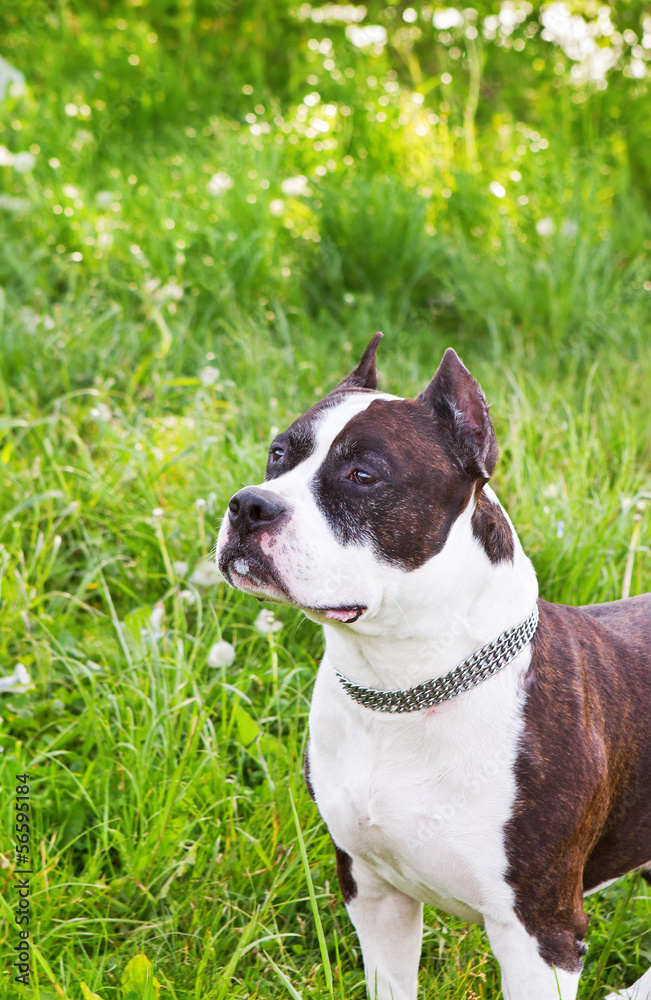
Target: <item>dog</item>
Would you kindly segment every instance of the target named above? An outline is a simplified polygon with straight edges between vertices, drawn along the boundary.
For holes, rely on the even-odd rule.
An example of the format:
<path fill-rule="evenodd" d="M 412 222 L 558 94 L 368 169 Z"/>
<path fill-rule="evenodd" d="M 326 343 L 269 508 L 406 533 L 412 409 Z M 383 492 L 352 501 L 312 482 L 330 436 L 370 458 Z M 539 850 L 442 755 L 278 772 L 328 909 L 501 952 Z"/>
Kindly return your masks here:
<path fill-rule="evenodd" d="M 415 399 L 395 397 L 377 389 L 376 352 L 382 334 L 376 334 L 355 370 L 272 441 L 264 483 L 239 490 L 231 499 L 216 542 L 219 568 L 229 584 L 252 595 L 299 607 L 325 630 L 325 653 L 314 688 L 305 765 L 307 784 L 334 842 L 340 890 L 361 944 L 368 994 L 378 1000 L 416 1000 L 424 902 L 484 927 L 500 968 L 505 1000 L 573 1000 L 587 949 L 584 895 L 635 869 L 651 877 L 651 594 L 577 609 L 539 600 L 536 574 L 509 519 L 488 483 L 497 461 L 497 442 L 483 391 L 452 349 L 447 350 L 429 386 Z M 651 999 L 651 969 L 632 987 L 609 997 Z"/>

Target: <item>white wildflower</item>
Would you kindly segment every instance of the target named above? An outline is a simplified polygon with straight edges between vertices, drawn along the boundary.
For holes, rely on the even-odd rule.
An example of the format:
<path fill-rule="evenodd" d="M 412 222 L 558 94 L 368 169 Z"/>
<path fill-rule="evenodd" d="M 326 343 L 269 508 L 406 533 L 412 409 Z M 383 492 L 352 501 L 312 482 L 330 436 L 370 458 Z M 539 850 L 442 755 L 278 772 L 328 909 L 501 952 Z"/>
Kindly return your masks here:
<path fill-rule="evenodd" d="M 216 197 L 220 196 L 228 190 L 233 187 L 233 181 L 227 171 L 223 169 L 212 175 L 207 185 L 208 193 Z"/>
<path fill-rule="evenodd" d="M 92 132 L 86 129 L 80 129 L 76 131 L 75 136 L 71 143 L 72 149 L 78 152 L 87 144 L 94 141 L 95 137 Z"/>
<path fill-rule="evenodd" d="M 295 197 L 302 196 L 310 196 L 311 190 L 307 184 L 307 177 L 303 175 L 298 175 L 285 179 L 281 184 L 281 191 L 287 196 L 291 196 Z"/>
<path fill-rule="evenodd" d="M 173 569 L 175 573 L 179 578 L 183 579 L 187 574 L 189 567 L 189 565 L 187 561 L 178 560 L 173 562 Z"/>
<path fill-rule="evenodd" d="M 438 30 L 448 30 L 455 27 L 461 27 L 463 24 L 463 15 L 457 8 L 441 8 L 434 11 L 433 18 L 433 26 Z"/>
<path fill-rule="evenodd" d="M 365 48 L 363 47 L 374 46 L 381 48 L 387 43 L 387 31 L 383 26 L 377 25 L 368 25 L 364 26 L 351 24 L 346 27 L 346 35 L 355 47 Z"/>
<path fill-rule="evenodd" d="M 30 676 L 27 670 L 23 664 L 19 662 L 16 666 L 14 673 L 15 673 L 16 678 L 20 684 L 30 684 L 31 682 Z"/>
<path fill-rule="evenodd" d="M 19 173 L 26 173 L 32 170 L 35 164 L 36 160 L 35 156 L 29 152 L 20 152 L 15 154 L 13 160 L 13 169 Z"/>
<path fill-rule="evenodd" d="M 545 237 L 549 237 L 554 233 L 555 229 L 554 221 L 550 217 L 546 217 L 539 220 L 536 225 L 536 230 L 539 235 Z"/>
<path fill-rule="evenodd" d="M 635 79 L 643 79 L 646 75 L 647 71 L 645 62 L 639 58 L 635 58 L 630 61 L 629 68 L 631 77 Z"/>
<path fill-rule="evenodd" d="M 19 662 L 16 665 L 12 674 L 0 677 L 0 692 L 5 692 L 22 693 L 31 683 L 30 675 L 23 664 Z"/>
<path fill-rule="evenodd" d="M 502 184 L 494 180 L 489 186 L 489 190 L 492 194 L 498 198 L 504 198 L 506 194 L 506 190 Z"/>
<path fill-rule="evenodd" d="M 163 285 L 158 289 L 158 281 L 153 290 L 153 298 L 157 303 L 162 304 L 172 300 L 178 301 L 183 298 L 183 288 L 177 284 L 172 282 Z M 151 286 L 152 282 L 147 282 L 145 286 L 146 290 L 148 285 Z M 152 279 L 155 281 L 158 279 Z"/>
<path fill-rule="evenodd" d="M 24 326 L 29 333 L 31 334 L 35 334 L 41 317 L 30 307 L 23 307 L 20 312 L 20 318 Z"/>
<path fill-rule="evenodd" d="M 622 36 L 615 32 L 609 16 L 609 10 L 607 6 L 599 8 L 599 15 L 596 20 L 587 21 L 578 13 L 573 13 L 565 2 L 556 2 L 543 6 L 540 17 L 543 28 L 541 37 L 546 41 L 559 45 L 570 59 L 575 63 L 571 71 L 572 79 L 577 82 L 584 82 L 588 80 L 599 82 L 605 81 L 608 72 L 615 67 L 623 52 Z M 608 43 L 604 45 L 598 44 L 601 38 L 608 39 Z"/>
<path fill-rule="evenodd" d="M 14 161 L 14 154 L 10 151 L 4 145 L 0 145 L 0 166 L 12 166 Z"/>
<path fill-rule="evenodd" d="M 275 619 L 273 611 L 269 609 L 262 609 L 256 619 L 254 624 L 257 629 L 262 635 L 280 631 L 283 627 L 283 623 Z"/>
<path fill-rule="evenodd" d="M 104 190 L 99 190 L 95 196 L 95 201 L 99 208 L 106 209 L 110 208 L 114 200 L 114 196 L 112 191 Z"/>
<path fill-rule="evenodd" d="M 99 423 L 104 423 L 111 420 L 112 414 L 110 409 L 107 404 L 101 402 L 90 409 L 89 416 L 95 421 Z"/>
<path fill-rule="evenodd" d="M 25 78 L 23 74 L 2 57 L 0 57 L 0 101 L 4 100 L 4 98 L 8 90 L 12 93 L 12 96 L 18 96 L 24 91 L 25 85 Z"/>
<path fill-rule="evenodd" d="M 158 602 L 154 607 L 151 614 L 149 622 L 151 635 L 155 641 L 161 638 L 163 634 L 162 630 L 162 626 L 165 610 L 162 602 Z"/>
<path fill-rule="evenodd" d="M 219 369 L 211 365 L 207 365 L 199 371 L 199 378 L 203 386 L 209 386 L 217 383 L 220 374 Z"/>
<path fill-rule="evenodd" d="M 13 197 L 5 194 L 0 194 L 0 208 L 10 212 L 19 214 L 28 211 L 30 207 L 30 202 L 24 198 Z"/>
<path fill-rule="evenodd" d="M 270 203 L 269 207 L 271 214 L 277 217 L 283 214 L 284 207 L 284 203 L 282 199 L 273 199 Z"/>
<path fill-rule="evenodd" d="M 205 588 L 211 587 L 223 581 L 223 577 L 214 561 L 206 561 L 197 564 L 190 578 L 190 582 L 198 587 Z"/>
<path fill-rule="evenodd" d="M 210 649 L 207 660 L 208 666 L 217 668 L 230 666 L 233 662 L 235 658 L 235 648 L 229 643 L 223 640 L 214 644 Z"/>
<path fill-rule="evenodd" d="M 191 590 L 185 589 L 180 591 L 179 596 L 181 602 L 188 605 L 192 605 L 196 603 L 196 595 Z"/>

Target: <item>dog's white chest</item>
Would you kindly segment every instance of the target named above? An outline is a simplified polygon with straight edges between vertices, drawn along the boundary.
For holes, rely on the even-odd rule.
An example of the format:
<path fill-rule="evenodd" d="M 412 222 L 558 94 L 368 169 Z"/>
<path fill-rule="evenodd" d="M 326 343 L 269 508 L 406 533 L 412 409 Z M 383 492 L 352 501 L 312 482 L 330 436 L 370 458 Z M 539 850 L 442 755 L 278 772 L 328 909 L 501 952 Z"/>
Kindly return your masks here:
<path fill-rule="evenodd" d="M 502 829 L 511 812 L 515 793 L 513 768 L 520 717 L 520 700 L 511 677 L 497 677 L 469 697 L 464 696 L 432 711 L 396 716 L 382 715 L 357 706 L 343 693 L 329 664 L 324 660 L 317 682 L 310 717 L 310 775 L 319 809 L 337 844 L 353 857 L 363 858 L 382 878 L 410 896 L 481 924 L 485 914 L 510 903 L 511 892 L 504 880 L 506 864 Z"/>

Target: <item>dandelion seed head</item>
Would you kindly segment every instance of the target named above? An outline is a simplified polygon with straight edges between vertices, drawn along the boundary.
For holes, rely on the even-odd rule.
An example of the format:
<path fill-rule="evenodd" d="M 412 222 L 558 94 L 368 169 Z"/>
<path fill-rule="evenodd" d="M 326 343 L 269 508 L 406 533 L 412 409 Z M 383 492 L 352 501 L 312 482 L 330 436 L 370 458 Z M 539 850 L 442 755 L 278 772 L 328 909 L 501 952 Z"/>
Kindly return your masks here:
<path fill-rule="evenodd" d="M 218 197 L 234 186 L 233 185 L 234 182 L 226 170 L 223 169 L 212 175 L 206 186 L 208 193 L 214 197 Z"/>
<path fill-rule="evenodd" d="M 218 382 L 220 373 L 219 369 L 211 365 L 207 365 L 200 370 L 199 374 L 199 378 L 203 386 L 208 386 L 216 384 Z M 205 501 L 203 501 L 203 502 L 205 506 Z"/>
<path fill-rule="evenodd" d="M 298 175 L 285 179 L 281 184 L 281 189 L 283 194 L 294 197 L 303 196 L 309 196 L 311 191 L 307 183 L 307 177 L 303 175 Z"/>
<path fill-rule="evenodd" d="M 262 609 L 255 620 L 255 628 L 262 634 L 268 634 L 277 632 L 281 630 L 283 626 L 282 622 L 275 619 L 273 611 L 267 608 Z"/>
<path fill-rule="evenodd" d="M 190 583 L 200 588 L 205 589 L 216 585 L 223 582 L 223 576 L 219 570 L 216 562 L 212 560 L 207 560 L 196 565 L 190 578 Z"/>
<path fill-rule="evenodd" d="M 207 662 L 208 666 L 215 668 L 231 666 L 235 658 L 235 648 L 229 643 L 223 640 L 212 645 L 208 655 Z"/>
<path fill-rule="evenodd" d="M 19 152 L 13 156 L 13 169 L 19 173 L 27 173 L 32 170 L 36 162 L 35 156 L 29 152 Z"/>

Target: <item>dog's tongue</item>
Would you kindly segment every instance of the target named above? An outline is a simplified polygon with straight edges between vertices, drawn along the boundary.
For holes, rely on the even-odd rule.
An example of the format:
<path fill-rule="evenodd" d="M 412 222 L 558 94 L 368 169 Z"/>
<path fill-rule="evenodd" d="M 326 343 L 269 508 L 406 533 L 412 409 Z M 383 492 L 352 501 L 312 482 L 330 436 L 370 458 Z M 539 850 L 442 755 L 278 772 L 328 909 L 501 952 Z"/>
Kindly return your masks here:
<path fill-rule="evenodd" d="M 345 623 L 353 621 L 359 616 L 359 609 L 355 608 L 349 609 L 345 609 L 330 609 L 325 611 L 325 618 L 334 619 Z"/>

